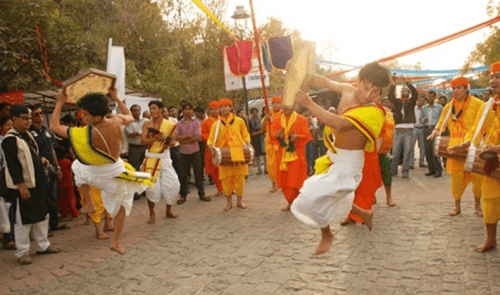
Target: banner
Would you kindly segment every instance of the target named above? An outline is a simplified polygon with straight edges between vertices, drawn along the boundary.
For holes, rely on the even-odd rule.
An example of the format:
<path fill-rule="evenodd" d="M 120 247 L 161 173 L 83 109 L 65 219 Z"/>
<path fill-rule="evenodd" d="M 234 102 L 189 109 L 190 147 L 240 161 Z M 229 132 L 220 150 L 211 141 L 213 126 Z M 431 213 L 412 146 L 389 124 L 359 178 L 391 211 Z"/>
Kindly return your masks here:
<path fill-rule="evenodd" d="M 5 102 L 11 104 L 11 105 L 19 103 L 20 104 L 24 104 L 23 90 L 18 90 L 18 91 L 14 91 L 2 93 L 0 93 L 1 101 L 1 102 Z"/>
<path fill-rule="evenodd" d="M 107 67 L 106 72 L 110 73 L 115 74 L 117 78 L 115 83 L 115 87 L 118 91 L 118 96 L 123 100 L 125 96 L 125 86 L 126 68 L 125 63 L 124 48 L 119 46 L 112 46 L 112 40 L 110 37 L 108 46 Z"/>
<path fill-rule="evenodd" d="M 226 57 L 223 58 L 224 68 L 224 82 L 225 90 L 228 91 L 239 90 L 243 89 L 242 76 L 236 76 L 232 74 Z M 262 83 L 260 79 L 260 74 L 259 70 L 258 61 L 255 56 L 252 60 L 252 68 L 249 74 L 245 76 L 246 89 L 262 89 Z M 265 86 L 268 87 L 270 86 L 270 80 L 268 72 L 264 71 Z"/>
<path fill-rule="evenodd" d="M 287 62 L 292 58 L 293 52 L 292 44 L 290 35 L 289 36 L 281 37 L 271 38 L 268 40 L 269 50 L 271 58 L 272 65 L 277 69 L 284 70 Z"/>
<path fill-rule="evenodd" d="M 231 73 L 236 76 L 243 76 L 248 74 L 252 69 L 253 45 L 253 41 L 237 41 L 234 46 L 224 47 L 225 56 L 225 60 L 228 62 Z"/>

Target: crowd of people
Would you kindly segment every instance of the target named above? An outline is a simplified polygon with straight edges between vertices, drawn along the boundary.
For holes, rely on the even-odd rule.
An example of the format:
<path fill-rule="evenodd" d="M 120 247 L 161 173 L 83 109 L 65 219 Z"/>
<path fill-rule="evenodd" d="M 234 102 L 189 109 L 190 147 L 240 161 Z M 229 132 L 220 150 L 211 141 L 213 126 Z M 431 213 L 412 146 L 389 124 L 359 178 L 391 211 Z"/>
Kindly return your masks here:
<path fill-rule="evenodd" d="M 29 253 L 31 231 L 39 253 L 58 253 L 60 249 L 50 245 L 49 237 L 56 231 L 70 228 L 59 221 L 71 218 L 86 218 L 85 223 L 94 223 L 97 239 L 109 239 L 107 231 L 114 231 L 110 249 L 123 254 L 119 241 L 125 219 L 132 209 L 133 201 L 145 196 L 149 209 L 149 225 L 156 222 L 155 204 L 165 198 L 165 217 L 178 218 L 173 206 L 187 203 L 190 190 L 196 188 L 199 200 L 206 203 L 223 194 L 228 202 L 222 210 L 228 211 L 233 208 L 232 195 L 236 194 L 236 207 L 247 208 L 243 201 L 245 181 L 249 174 L 249 165 L 256 165 L 257 175 L 266 173 L 270 181 L 270 194 L 281 189 L 286 203 L 282 211 L 290 211 L 304 223 L 321 228 L 322 238 L 315 253 L 327 252 L 334 238 L 328 224 L 336 221 L 344 225 L 362 221 L 370 230 L 376 191 L 383 185 L 388 206 L 396 206 L 391 195 L 392 177 L 398 176 L 401 165 L 402 178 L 407 178 L 416 165 L 428 169 L 426 176 L 441 177 L 444 169 L 451 174 L 451 191 L 455 200 L 454 209 L 448 214 L 453 217 L 461 212 L 460 200 L 467 185 L 472 181 L 477 215 L 483 216 L 487 229 L 487 240 L 476 248 L 480 253 L 496 246 L 496 224 L 499 218 L 498 180 L 464 170 L 464 161 L 451 157 L 446 161 L 433 153 L 435 136 L 450 134 L 449 152 L 456 153 L 468 148 L 475 139 L 472 135 L 478 127 L 483 133 L 487 150 L 498 151 L 498 132 L 491 131 L 498 122 L 495 103 L 486 125 L 478 126 L 478 117 L 487 104 L 469 94 L 467 79 L 460 77 L 451 82 L 452 100 L 431 91 L 419 93 L 414 86 L 403 78 L 400 97 L 396 97 L 397 79 L 377 63 L 370 63 L 360 71 L 357 87 L 315 75 L 309 84 L 339 93 L 342 98 L 338 106 L 328 109 L 313 102 L 306 92 L 299 91 L 295 100 L 304 107 L 300 112 L 282 103 L 281 96 L 272 97 L 271 110 L 252 108 L 248 118 L 243 110 L 234 110 L 233 101 L 225 98 L 197 107 L 185 99 L 180 105 L 165 107 L 161 100 L 151 100 L 146 111 L 136 104 L 128 107 L 118 98 L 116 89 L 111 89 L 110 96 L 117 104 L 121 114 L 112 114 L 105 94 L 87 94 L 78 101 L 79 113 L 61 116 L 61 109 L 68 98 L 60 91 L 50 124 L 45 124 L 42 108 L 35 106 L 0 104 L 2 184 L 1 192 L 3 213 L 3 248 L 16 250 L 15 256 L 22 265 L 34 262 Z M 492 67 L 491 88 L 484 92 L 484 101 L 500 92 L 500 63 Z M 216 185 L 217 193 L 209 197 L 205 191 L 205 184 Z M 382 89 L 390 84 L 388 98 L 382 99 Z"/>

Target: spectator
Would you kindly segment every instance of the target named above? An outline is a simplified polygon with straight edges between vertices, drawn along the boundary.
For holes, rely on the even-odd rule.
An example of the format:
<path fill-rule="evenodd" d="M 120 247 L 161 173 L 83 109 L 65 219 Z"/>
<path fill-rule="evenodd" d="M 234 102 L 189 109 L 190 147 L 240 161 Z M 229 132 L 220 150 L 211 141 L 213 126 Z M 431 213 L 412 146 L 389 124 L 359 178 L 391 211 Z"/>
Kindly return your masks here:
<path fill-rule="evenodd" d="M 317 150 L 315 153 L 315 147 L 314 140 L 311 139 L 306 145 L 306 154 L 307 164 L 308 176 L 310 176 L 314 174 L 314 166 L 315 160 L 317 157 Z M 317 129 L 317 126 L 311 115 L 312 114 L 308 111 L 307 110 L 304 114 L 309 126 L 309 130 L 311 137 L 311 138 L 315 138 Z"/>
<path fill-rule="evenodd" d="M 181 196 L 177 203 L 178 205 L 185 203 L 188 192 L 187 190 L 189 173 L 192 166 L 195 177 L 195 183 L 198 191 L 199 199 L 206 202 L 211 201 L 211 198 L 206 196 L 204 191 L 203 180 L 202 164 L 199 146 L 199 142 L 201 139 L 201 131 L 199 121 L 193 118 L 193 106 L 190 102 L 186 102 L 182 107 L 183 119 L 179 121 L 176 131 L 176 139 L 180 144 L 180 157 L 181 173 L 180 182 L 181 186 L 180 191 Z"/>
<path fill-rule="evenodd" d="M 201 125 L 206 118 L 205 111 L 202 106 L 197 106 L 199 107 L 194 108 L 195 119 L 198 120 L 199 123 L 201 127 Z M 200 152 L 202 161 L 202 165 L 201 164 L 202 170 L 202 174 L 204 178 L 204 172 L 205 166 L 203 163 L 205 163 L 205 149 L 206 143 L 204 140 L 200 140 L 202 141 L 199 141 Z"/>
<path fill-rule="evenodd" d="M 411 162 L 411 147 L 413 135 L 413 128 L 416 121 L 414 111 L 418 95 L 418 93 L 414 86 L 403 78 L 403 82 L 409 88 L 402 88 L 401 93 L 401 99 L 397 99 L 394 92 L 396 85 L 394 75 L 391 79 L 391 84 L 388 95 L 389 99 L 394 106 L 393 111 L 395 123 L 395 129 L 392 158 L 394 159 L 391 163 L 391 172 L 394 176 L 398 174 L 398 169 L 399 159 L 402 153 L 403 156 L 402 178 L 408 178 Z"/>
<path fill-rule="evenodd" d="M 10 117 L 10 112 L 11 106 L 10 104 L 5 102 L 1 102 L 0 105 L 0 117 Z"/>
<path fill-rule="evenodd" d="M 147 120 L 151 120 L 151 116 L 149 110 L 147 110 L 143 112 L 143 118 Z"/>
<path fill-rule="evenodd" d="M 243 109 L 239 109 L 237 113 L 235 114 L 239 117 L 242 118 L 245 123 L 245 124 L 247 128 L 247 131 L 249 127 L 248 118 L 245 113 L 245 110 Z"/>
<path fill-rule="evenodd" d="M 136 171 L 140 171 L 140 168 L 145 156 L 145 152 L 148 146 L 141 146 L 141 136 L 145 119 L 140 119 L 141 111 L 141 107 L 138 105 L 132 105 L 130 108 L 134 121 L 124 127 L 125 134 L 127 135 L 128 143 L 128 155 L 129 163 L 133 166 Z"/>
<path fill-rule="evenodd" d="M 440 96 L 438 103 L 444 108 L 447 103 L 447 99 L 446 96 Z M 442 134 L 440 135 L 444 136 L 448 136 L 450 135 L 450 131 L 447 125 L 446 127 Z M 447 168 L 447 158 L 445 157 L 441 158 L 440 158 L 443 164 L 443 167 Z"/>
<path fill-rule="evenodd" d="M 434 140 L 435 139 L 429 140 L 426 138 L 431 134 L 435 127 L 438 122 L 442 112 L 443 108 L 439 103 L 435 103 L 436 92 L 430 90 L 427 95 L 427 100 L 428 104 L 423 107 L 421 115 L 419 119 L 424 125 L 424 134 L 423 134 L 425 141 L 425 152 L 428 165 L 428 173 L 424 174 L 427 176 L 431 176 L 440 177 L 443 170 L 439 158 L 433 154 Z"/>
<path fill-rule="evenodd" d="M 250 110 L 251 116 L 249 120 L 249 130 L 251 137 L 251 143 L 254 148 L 255 152 L 256 165 L 258 170 L 257 175 L 262 174 L 261 162 L 262 150 L 262 143 L 261 136 L 264 132 L 261 129 L 261 118 L 258 117 L 258 109 L 254 107 Z M 266 166 L 264 161 L 264 167 Z"/>
<path fill-rule="evenodd" d="M 193 109 L 195 118 L 199 121 L 200 125 L 206 119 L 205 110 L 200 106 L 197 107 Z"/>
<path fill-rule="evenodd" d="M 50 165 L 49 161 L 38 154 L 38 147 L 36 141 L 28 130 L 31 124 L 31 111 L 25 105 L 15 104 L 11 109 L 13 128 L 8 131 L 2 142 L 2 147 L 4 154 L 9 155 L 6 159 L 6 183 L 8 190 L 5 197 L 12 201 L 15 214 L 15 219 L 14 231 L 17 250 L 15 255 L 21 265 L 34 263 L 29 254 L 30 244 L 30 230 L 37 245 L 37 253 L 57 253 L 61 250 L 51 245 L 48 236 L 47 200 L 46 179 L 44 169 Z"/>
<path fill-rule="evenodd" d="M 488 87 L 487 89 L 483 91 L 483 99 L 485 102 L 488 101 L 493 94 L 492 89 Z"/>
<path fill-rule="evenodd" d="M 32 123 L 29 129 L 38 146 L 40 156 L 48 160 L 50 165 L 47 167 L 48 177 L 47 191 L 48 197 L 47 201 L 49 217 L 49 227 L 51 231 L 65 229 L 69 229 L 69 226 L 65 224 L 60 225 L 59 222 L 58 210 L 56 201 L 57 199 L 57 189 L 58 185 L 57 183 L 62 177 L 61 168 L 57 163 L 57 159 L 54 148 L 54 140 L 52 134 L 47 127 L 43 126 L 44 118 L 44 114 L 40 106 L 36 106 L 31 107 Z"/>
<path fill-rule="evenodd" d="M 54 148 L 55 150 L 59 167 L 61 167 L 62 177 L 58 184 L 60 195 L 58 203 L 59 207 L 61 211 L 61 218 L 68 218 L 70 214 L 74 218 L 81 218 L 80 214 L 76 207 L 76 199 L 74 189 L 73 176 L 71 168 L 72 162 L 68 158 L 70 153 L 64 147 L 58 146 Z"/>
<path fill-rule="evenodd" d="M 414 168 L 415 147 L 415 143 L 418 143 L 419 153 L 419 167 L 427 167 L 424 162 L 425 156 L 425 148 L 423 132 L 424 128 L 424 124 L 420 122 L 421 112 L 422 114 L 422 107 L 425 105 L 427 96 L 424 94 L 420 94 L 417 100 L 417 104 L 414 109 L 416 121 L 414 125 L 413 133 L 413 137 L 411 147 L 412 152 L 411 153 L 411 167 L 409 168 Z"/>
<path fill-rule="evenodd" d="M 172 164 L 180 182 L 181 173 L 180 158 L 180 148 L 179 143 L 177 140 L 174 144 L 174 146 L 170 148 L 170 152 L 172 163 Z M 166 111 L 163 107 L 162 114 L 164 119 L 166 119 L 175 124 L 179 123 L 178 122 L 177 115 L 178 117 L 177 108 L 174 106 L 170 106 Z"/>
<path fill-rule="evenodd" d="M 262 131 L 260 138 L 261 138 L 261 155 L 263 156 L 264 164 L 264 173 L 267 174 L 268 174 L 267 165 L 267 157 L 265 145 L 265 140 L 266 136 L 265 131 L 260 130 Z M 265 107 L 263 107 L 261 111 L 261 120 L 260 122 L 262 128 L 262 121 L 264 118 L 266 114 L 267 108 Z"/>
<path fill-rule="evenodd" d="M 14 217 L 13 213 L 8 214 L 10 225 L 10 233 L 3 233 L 3 249 L 12 250 L 16 250 L 14 239 Z M 10 117 L 0 117 L 0 144 L 2 143 L 3 139 L 6 134 L 12 127 L 13 123 Z M 3 158 L 3 154 L 0 150 L 0 181 L 5 182 L 5 176 L 4 171 L 5 165 L 5 161 Z"/>

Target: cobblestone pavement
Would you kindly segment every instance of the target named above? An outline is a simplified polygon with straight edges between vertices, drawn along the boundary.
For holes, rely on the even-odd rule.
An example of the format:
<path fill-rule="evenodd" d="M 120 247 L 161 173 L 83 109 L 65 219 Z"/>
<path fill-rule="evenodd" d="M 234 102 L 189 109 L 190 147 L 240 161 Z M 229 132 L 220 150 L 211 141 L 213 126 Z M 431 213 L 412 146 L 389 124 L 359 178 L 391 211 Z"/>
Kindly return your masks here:
<path fill-rule="evenodd" d="M 425 169 L 411 170 L 410 179 L 395 178 L 394 184 L 394 198 L 398 206 L 390 209 L 383 201 L 383 189 L 377 193 L 379 203 L 375 206 L 374 229 L 371 233 L 362 225 L 332 226 L 335 236 L 331 251 L 318 256 L 312 256 L 320 237 L 319 230 L 306 226 L 295 219 L 291 213 L 283 213 L 279 210 L 285 203 L 281 193 L 267 194 L 269 183 L 265 176 L 250 176 L 246 190 L 247 210 L 235 208 L 226 213 L 221 212 L 226 200 L 215 197 L 213 202 L 205 203 L 197 201 L 193 190 L 185 205 L 173 207 L 181 216 L 177 220 L 161 219 L 159 225 L 146 237 L 127 247 L 125 255 L 112 254 L 107 248 L 109 242 L 99 243 L 103 249 L 92 248 L 100 254 L 96 257 L 83 246 L 67 249 L 61 240 L 59 244 L 65 253 L 49 257 L 53 264 L 64 271 L 64 265 L 78 259 L 90 262 L 78 269 L 29 285 L 21 278 L 36 275 L 47 261 L 37 256 L 32 266 L 20 266 L 12 262 L 3 263 L 0 281 L 0 293 L 29 294 L 271 294 L 500 294 L 500 252 L 496 249 L 483 254 L 476 253 L 474 247 L 483 240 L 485 233 L 482 219 L 474 214 L 472 196 L 469 188 L 463 199 L 462 214 L 452 218 L 446 214 L 452 209 L 452 197 L 449 191 L 449 176 L 438 179 L 424 177 Z M 124 231 L 124 241 L 140 234 L 147 216 L 140 216 L 141 220 L 135 231 L 129 228 Z M 9 285 L 20 281 L 27 286 L 19 290 Z M 141 199 L 134 209 L 143 210 L 145 201 Z M 8 271 L 11 278 L 4 283 L 1 279 Z M 65 254 L 67 262 L 56 257 Z M 10 288 L 2 293 L 2 285 Z"/>

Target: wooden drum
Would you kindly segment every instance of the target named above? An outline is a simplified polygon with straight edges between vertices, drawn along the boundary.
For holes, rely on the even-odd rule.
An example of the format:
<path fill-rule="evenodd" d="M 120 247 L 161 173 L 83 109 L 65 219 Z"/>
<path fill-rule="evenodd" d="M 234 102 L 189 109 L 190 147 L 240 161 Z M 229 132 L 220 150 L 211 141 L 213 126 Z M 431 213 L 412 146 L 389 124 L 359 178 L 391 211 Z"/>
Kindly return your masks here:
<path fill-rule="evenodd" d="M 253 164 L 255 160 L 255 152 L 252 146 L 246 146 L 246 145 L 242 147 L 245 159 L 245 162 L 235 162 L 231 161 L 230 147 L 214 147 L 215 152 L 212 156 L 212 161 L 214 165 L 227 166 L 233 166 L 239 163 L 244 164 Z"/>
<path fill-rule="evenodd" d="M 493 171 L 490 175 L 487 175 L 484 170 L 485 163 L 486 161 L 480 158 L 478 153 L 477 155 L 476 153 L 476 157 L 472 165 L 472 167 L 471 172 L 483 175 L 500 180 L 500 169 L 498 168 Z"/>
<path fill-rule="evenodd" d="M 437 136 L 434 140 L 434 144 L 433 151 L 434 155 L 438 157 L 444 157 L 453 159 L 461 161 L 465 161 L 467 156 L 466 152 L 462 152 L 451 154 L 447 151 L 449 142 L 449 136 Z"/>

